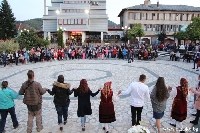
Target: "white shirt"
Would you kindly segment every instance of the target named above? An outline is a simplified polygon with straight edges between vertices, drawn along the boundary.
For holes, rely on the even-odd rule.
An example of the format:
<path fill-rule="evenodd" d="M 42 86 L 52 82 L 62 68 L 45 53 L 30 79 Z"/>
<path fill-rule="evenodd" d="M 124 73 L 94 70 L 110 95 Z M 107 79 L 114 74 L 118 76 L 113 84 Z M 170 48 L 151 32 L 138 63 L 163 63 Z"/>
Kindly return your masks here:
<path fill-rule="evenodd" d="M 149 89 L 148 86 L 141 82 L 135 82 L 131 83 L 127 90 L 121 92 L 121 95 L 126 95 L 130 93 L 131 93 L 130 101 L 130 105 L 136 107 L 140 107 L 144 106 L 144 102 L 145 98 L 148 99 L 150 99 Z"/>

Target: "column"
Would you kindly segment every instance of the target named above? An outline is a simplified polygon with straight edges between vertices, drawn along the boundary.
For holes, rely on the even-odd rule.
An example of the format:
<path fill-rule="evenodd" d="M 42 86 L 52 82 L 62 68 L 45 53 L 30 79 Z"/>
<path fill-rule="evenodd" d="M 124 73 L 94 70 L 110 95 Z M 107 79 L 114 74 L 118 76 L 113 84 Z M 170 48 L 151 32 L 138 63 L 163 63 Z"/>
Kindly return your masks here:
<path fill-rule="evenodd" d="M 44 38 L 45 40 L 47 36 L 47 32 L 44 31 Z"/>
<path fill-rule="evenodd" d="M 83 31 L 82 34 L 82 42 L 83 44 L 86 38 L 86 32 Z"/>
<path fill-rule="evenodd" d="M 63 31 L 63 41 L 65 46 L 66 44 L 66 39 L 68 39 L 67 36 L 67 32 L 65 31 Z"/>
<path fill-rule="evenodd" d="M 51 40 L 51 33 L 50 32 L 46 33 L 48 34 L 48 40 Z"/>
<path fill-rule="evenodd" d="M 101 32 L 101 43 L 103 43 L 103 32 Z"/>

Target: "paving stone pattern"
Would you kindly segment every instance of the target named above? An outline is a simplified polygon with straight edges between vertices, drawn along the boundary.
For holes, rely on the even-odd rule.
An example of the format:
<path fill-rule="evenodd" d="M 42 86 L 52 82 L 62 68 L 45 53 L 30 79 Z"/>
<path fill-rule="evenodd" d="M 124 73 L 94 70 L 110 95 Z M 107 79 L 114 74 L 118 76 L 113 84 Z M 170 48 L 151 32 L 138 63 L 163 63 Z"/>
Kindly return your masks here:
<path fill-rule="evenodd" d="M 190 87 L 194 87 L 199 73 L 192 69 L 192 63 L 165 61 L 161 60 L 153 61 L 135 61 L 132 63 L 128 63 L 124 60 L 70 60 L 64 61 L 59 61 L 40 63 L 36 63 L 25 65 L 14 66 L 12 67 L 8 66 L 0 68 L 0 81 L 7 80 L 9 81 L 9 85 L 14 91 L 18 92 L 22 84 L 27 78 L 26 72 L 30 69 L 34 70 L 35 74 L 35 80 L 40 82 L 42 86 L 51 89 L 54 81 L 56 81 L 58 75 L 63 74 L 65 78 L 65 81 L 71 83 L 72 87 L 77 87 L 82 78 L 87 78 L 89 86 L 92 91 L 96 91 L 100 86 L 101 88 L 106 81 L 112 81 L 112 87 L 115 94 L 120 90 L 126 89 L 132 81 L 138 81 L 139 75 L 144 73 L 147 77 L 146 83 L 151 91 L 159 76 L 165 77 L 165 81 L 167 86 L 169 85 L 175 87 L 179 85 L 179 81 L 181 77 L 187 78 Z M 131 111 L 129 103 L 129 95 L 125 96 L 121 96 L 119 102 L 114 102 L 116 115 L 116 122 L 109 124 L 111 133 L 127 133 L 127 131 L 131 126 Z M 57 114 L 53 102 L 53 97 L 46 93 L 43 97 L 43 112 L 42 110 L 44 128 L 40 133 L 60 133 L 58 124 L 57 123 Z M 8 115 L 6 126 L 6 131 L 9 133 L 26 133 L 27 117 L 27 107 L 22 103 L 23 96 L 21 96 L 15 101 L 16 105 L 16 113 L 20 124 L 19 128 L 14 130 L 12 127 L 12 121 Z M 81 133 L 81 127 L 80 118 L 77 117 L 77 99 L 72 95 L 70 96 L 71 102 L 69 108 L 69 112 L 68 123 L 64 127 L 63 133 Z M 99 104 L 100 100 L 95 97 L 91 98 L 92 108 L 93 112 L 91 116 L 87 116 L 85 133 L 104 133 L 102 126 L 99 122 L 98 113 Z M 142 117 L 142 125 L 148 127 L 151 133 L 157 132 L 153 128 L 155 121 L 153 118 L 152 109 L 150 100 L 148 100 L 143 108 Z M 174 132 L 169 124 L 170 120 L 170 112 L 172 103 L 172 99 L 170 98 L 167 103 L 165 114 L 161 121 L 163 129 L 168 129 L 167 131 L 163 131 L 163 133 Z M 190 115 L 196 111 L 190 108 L 193 103 L 193 96 L 192 94 L 188 101 L 188 117 L 183 123 L 185 127 L 191 128 L 193 126 L 188 122 L 194 119 L 194 117 Z M 33 133 L 37 132 L 34 125 Z M 195 129 L 199 127 L 196 125 Z M 198 131 L 200 133 L 200 126 Z"/>

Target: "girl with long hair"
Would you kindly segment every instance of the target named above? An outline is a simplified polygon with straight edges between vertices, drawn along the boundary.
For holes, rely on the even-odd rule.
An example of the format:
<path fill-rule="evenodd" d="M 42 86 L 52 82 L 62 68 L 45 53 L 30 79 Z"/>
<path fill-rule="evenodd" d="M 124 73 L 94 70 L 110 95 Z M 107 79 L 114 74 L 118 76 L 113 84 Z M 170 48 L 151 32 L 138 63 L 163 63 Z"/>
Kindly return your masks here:
<path fill-rule="evenodd" d="M 88 86 L 87 80 L 86 79 L 82 79 L 80 82 L 80 84 L 78 88 L 74 88 L 74 96 L 77 97 L 78 97 L 78 108 L 77 113 L 78 117 L 81 117 L 81 121 L 82 131 L 85 131 L 85 125 L 86 119 L 86 115 L 91 115 L 92 113 L 90 98 L 90 96 L 94 97 L 95 96 L 98 94 L 101 89 L 100 89 L 94 93 L 92 92 Z"/>
<path fill-rule="evenodd" d="M 167 100 L 169 97 L 169 92 L 165 84 L 164 77 L 159 77 L 157 80 L 156 84 L 153 89 L 150 95 L 153 111 L 153 118 L 157 119 L 156 120 L 156 124 L 155 124 L 157 132 L 160 133 L 161 133 L 160 128 L 161 127 L 160 123 L 160 119 L 164 116 L 164 112 L 166 108 L 166 104 Z"/>

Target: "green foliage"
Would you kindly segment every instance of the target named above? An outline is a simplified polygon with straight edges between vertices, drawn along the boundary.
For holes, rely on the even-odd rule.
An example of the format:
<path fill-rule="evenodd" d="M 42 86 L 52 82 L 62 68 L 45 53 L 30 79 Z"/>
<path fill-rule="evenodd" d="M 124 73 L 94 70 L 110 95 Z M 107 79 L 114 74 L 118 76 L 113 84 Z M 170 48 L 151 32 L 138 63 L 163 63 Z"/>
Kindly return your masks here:
<path fill-rule="evenodd" d="M 195 17 L 192 19 L 192 23 L 190 23 L 186 29 L 186 33 L 187 33 L 189 39 L 193 41 L 195 41 L 200 39 L 200 18 L 199 17 Z"/>
<path fill-rule="evenodd" d="M 30 49 L 34 47 L 41 46 L 46 46 L 50 44 L 50 43 L 49 41 L 38 37 L 38 35 L 31 29 L 32 30 L 27 31 L 29 30 L 23 30 L 25 31 L 21 32 L 21 34 L 17 39 L 18 43 L 19 43 L 21 48 L 26 47 L 28 49 Z"/>
<path fill-rule="evenodd" d="M 178 39 L 179 40 L 185 40 L 189 39 L 189 37 L 186 31 L 179 31 L 175 33 L 174 32 L 174 37 Z"/>
<path fill-rule="evenodd" d="M 17 43 L 12 40 L 7 40 L 4 42 L 0 42 L 0 53 L 2 53 L 2 51 L 5 51 L 6 53 L 13 52 L 17 50 L 19 50 L 19 44 Z"/>
<path fill-rule="evenodd" d="M 164 30 L 163 33 L 162 31 L 159 35 L 158 33 L 158 40 L 162 42 L 160 43 L 164 43 L 165 38 L 167 38 L 167 36 Z"/>
<path fill-rule="evenodd" d="M 15 18 L 13 12 L 12 14 L 12 9 L 11 9 L 9 4 L 8 4 L 7 0 L 3 0 L 0 7 L 0 39 L 4 40 L 14 38 L 17 34 L 15 22 Z"/>
<path fill-rule="evenodd" d="M 145 33 L 142 27 L 141 23 L 135 23 L 133 28 L 128 31 L 128 39 L 139 37 L 141 37 L 145 35 Z"/>
<path fill-rule="evenodd" d="M 18 24 L 23 23 L 28 25 L 32 28 L 37 30 L 41 30 L 42 24 L 43 26 L 43 22 L 42 18 L 34 18 L 36 19 L 32 19 L 23 21 L 17 21 L 16 24 Z"/>
<path fill-rule="evenodd" d="M 59 28 L 58 33 L 58 46 L 61 46 L 59 47 L 64 48 L 63 36 L 63 32 L 61 28 Z"/>

